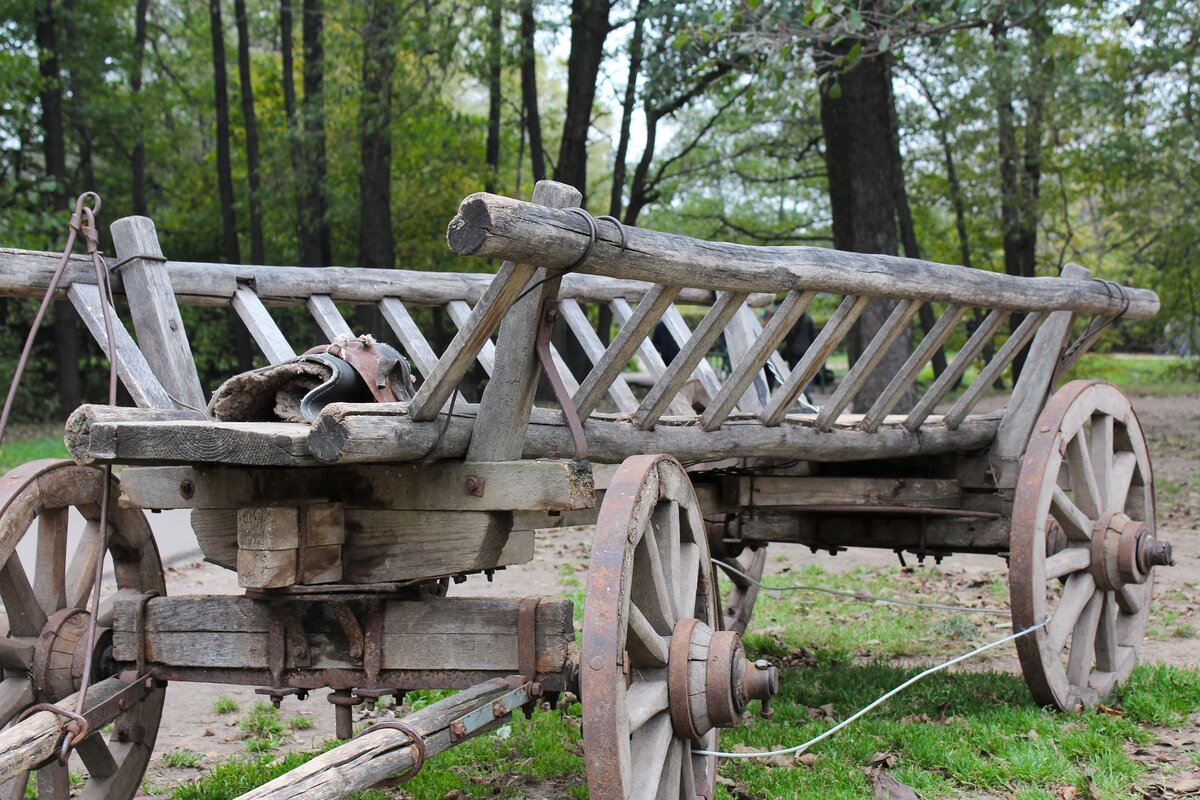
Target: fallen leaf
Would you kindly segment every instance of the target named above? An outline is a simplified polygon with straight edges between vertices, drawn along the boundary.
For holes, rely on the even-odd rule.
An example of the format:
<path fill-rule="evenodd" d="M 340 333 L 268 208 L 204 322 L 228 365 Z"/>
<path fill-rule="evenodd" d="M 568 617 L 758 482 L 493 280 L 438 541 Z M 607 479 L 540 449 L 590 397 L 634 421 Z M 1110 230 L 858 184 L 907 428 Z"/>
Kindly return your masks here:
<path fill-rule="evenodd" d="M 1125 712 L 1108 706 L 1103 704 L 1099 704 L 1098 709 L 1100 712 L 1110 716 L 1120 718 L 1125 716 Z"/>
<path fill-rule="evenodd" d="M 798 764 L 810 768 L 815 765 L 819 758 L 819 755 L 814 753 L 800 753 L 795 756 L 794 761 Z"/>
<path fill-rule="evenodd" d="M 875 770 L 872 775 L 874 790 L 874 797 L 878 800 L 921 800 L 914 790 L 897 780 L 885 771 Z"/>
<path fill-rule="evenodd" d="M 1064 786 L 1058 788 L 1055 793 L 1060 800 L 1077 800 L 1080 793 L 1076 787 L 1072 786 Z"/>
<path fill-rule="evenodd" d="M 871 756 L 870 763 L 888 769 L 893 768 L 898 761 L 898 757 L 893 753 L 880 751 Z"/>

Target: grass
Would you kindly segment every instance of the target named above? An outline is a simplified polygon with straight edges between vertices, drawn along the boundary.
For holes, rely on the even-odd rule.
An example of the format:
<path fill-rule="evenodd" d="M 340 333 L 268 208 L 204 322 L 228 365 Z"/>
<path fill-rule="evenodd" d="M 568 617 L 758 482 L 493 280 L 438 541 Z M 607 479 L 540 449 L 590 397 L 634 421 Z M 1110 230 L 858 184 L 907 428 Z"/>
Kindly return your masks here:
<path fill-rule="evenodd" d="M 21 464 L 34 460 L 48 458 L 71 458 L 64 445 L 62 434 L 40 436 L 29 438 L 15 438 L 20 435 L 19 431 L 10 431 L 0 449 L 0 474 Z"/>
<path fill-rule="evenodd" d="M 311 717 L 301 715 L 297 715 L 287 719 L 287 726 L 293 730 L 307 730 L 313 728 L 315 723 Z"/>
<path fill-rule="evenodd" d="M 197 768 L 202 763 L 204 756 L 197 752 L 185 748 L 166 753 L 161 756 L 159 760 L 161 764 L 167 767 L 178 768 Z"/>
<path fill-rule="evenodd" d="M 245 718 L 239 723 L 239 727 L 249 735 L 244 744 L 251 753 L 265 753 L 273 751 L 283 743 L 285 736 L 285 729 L 279 710 L 268 702 L 260 702 L 255 704 Z"/>
<path fill-rule="evenodd" d="M 1147 396 L 1164 396 L 1200 394 L 1200 372 L 1196 358 L 1165 357 L 1137 354 L 1091 353 L 1084 356 L 1068 374 L 1066 380 L 1081 378 L 1108 381 L 1124 388 L 1132 394 Z"/>
<path fill-rule="evenodd" d="M 222 715 L 235 713 L 240 709 L 235 700 L 226 696 L 221 696 L 215 701 L 213 710 L 215 714 Z"/>
<path fill-rule="evenodd" d="M 880 752 L 895 756 L 891 774 L 927 800 L 988 793 L 1027 800 L 1051 800 L 1072 787 L 1083 797 L 1110 800 L 1130 797 L 1132 789 L 1151 780 L 1144 762 L 1129 753 L 1158 739 L 1158 729 L 1194 725 L 1200 706 L 1200 670 L 1143 664 L 1109 702 L 1110 710 L 1061 715 L 1036 706 L 1019 675 L 975 670 L 932 675 L 816 748 L 811 766 L 795 762 L 723 761 L 720 774 L 732 784 L 718 787 L 718 798 L 820 797 L 824 800 L 872 798 L 873 788 L 867 772 Z M 753 632 L 747 639 L 748 655 L 781 662 L 781 691 L 773 720 L 749 716 L 742 728 L 722 733 L 721 748 L 769 748 L 801 742 L 834 724 L 816 710 L 830 704 L 839 720 L 913 675 L 922 667 L 1008 633 L 1004 617 L 878 605 L 819 594 L 760 595 Z M 431 759 L 403 792 L 416 800 L 440 800 L 456 790 L 465 798 L 529 796 L 535 786 L 554 785 L 556 796 L 587 797 L 581 748 L 581 708 L 574 702 L 556 712 L 516 718 L 498 732 L 467 741 Z M 921 595 L 923 599 L 947 600 L 954 581 L 932 568 L 905 575 L 894 569 L 852 571 L 839 577 L 809 566 L 785 580 L 881 595 Z M 237 760 L 215 767 L 173 794 L 180 800 L 233 797 L 313 757 L 311 753 Z M 995 580 L 952 589 L 959 603 L 997 605 Z M 413 691 L 406 696 L 406 709 L 420 709 L 451 694 L 444 691 Z M 261 704 L 245 720 L 279 720 L 271 705 Z M 383 800 L 383 793 L 356 794 L 357 800 Z M 271 728 L 255 728 L 257 735 L 274 736 Z"/>

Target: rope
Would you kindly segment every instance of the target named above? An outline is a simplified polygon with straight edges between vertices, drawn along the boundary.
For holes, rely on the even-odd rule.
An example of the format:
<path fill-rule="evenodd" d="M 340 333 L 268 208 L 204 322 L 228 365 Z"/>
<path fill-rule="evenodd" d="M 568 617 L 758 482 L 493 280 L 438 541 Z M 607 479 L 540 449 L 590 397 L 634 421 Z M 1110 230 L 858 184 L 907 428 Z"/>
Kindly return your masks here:
<path fill-rule="evenodd" d="M 793 747 L 766 751 L 740 752 L 693 750 L 693 754 L 740 759 L 772 757 L 802 752 L 846 727 L 897 694 L 928 676 L 987 651 L 1034 632 L 1046 626 L 1053 619 L 1052 615 L 1036 625 L 981 646 L 971 651 L 922 671 L 884 694 L 852 715 L 816 737 Z"/>
<path fill-rule="evenodd" d="M 1011 609 L 987 607 L 969 607 L 921 602 L 899 598 L 880 597 L 842 590 L 837 590 L 808 585 L 796 585 L 779 587 L 767 585 L 723 561 L 714 559 L 714 563 L 726 571 L 740 576 L 764 590 L 777 592 L 794 591 L 803 591 L 823 593 L 861 601 L 878 602 L 938 610 L 1009 615 Z"/>

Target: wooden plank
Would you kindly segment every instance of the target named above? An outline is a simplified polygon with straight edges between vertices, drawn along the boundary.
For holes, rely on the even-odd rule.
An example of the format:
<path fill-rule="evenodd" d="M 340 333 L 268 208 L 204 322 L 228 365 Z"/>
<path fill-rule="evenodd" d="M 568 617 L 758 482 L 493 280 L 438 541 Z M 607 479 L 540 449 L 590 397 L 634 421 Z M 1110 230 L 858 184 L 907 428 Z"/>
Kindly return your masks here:
<path fill-rule="evenodd" d="M 788 417 L 776 428 L 768 428 L 755 419 L 731 419 L 717 431 L 707 432 L 695 425 L 695 416 L 663 419 L 653 431 L 640 431 L 627 417 L 593 414 L 586 423 L 591 463 L 619 463 L 632 454 L 666 451 L 682 461 L 708 461 L 744 457 L 774 457 L 823 461 L 847 461 L 898 458 L 924 454 L 968 451 L 989 446 L 1000 416 L 973 416 L 953 432 L 939 425 L 929 425 L 914 434 L 901 427 L 886 426 L 873 434 L 856 429 L 859 418 L 847 414 L 828 432 L 815 431 L 809 417 Z M 308 442 L 312 452 L 328 463 L 379 463 L 421 459 L 437 443 L 432 459 L 459 458 L 465 451 L 472 431 L 469 409 L 455 415 L 441 436 L 440 426 L 416 421 L 404 413 L 405 405 L 343 405 L 328 408 L 315 423 Z M 571 451 L 573 444 L 557 410 L 534 408 L 525 440 L 523 458 L 542 458 Z"/>
<path fill-rule="evenodd" d="M 578 302 L 573 298 L 564 298 L 559 301 L 559 310 L 568 326 L 584 350 L 594 367 L 600 364 L 604 357 L 606 349 Z M 608 387 L 608 393 L 620 412 L 631 413 L 637 408 L 638 401 L 619 371 Z"/>
<path fill-rule="evenodd" d="M 114 330 L 117 373 L 134 402 L 141 408 L 171 409 L 176 407 L 143 355 L 113 309 L 112 318 Z M 67 291 L 68 298 L 107 357 L 112 357 L 108 343 L 103 317 L 103 300 L 95 284 L 74 284 Z"/>
<path fill-rule="evenodd" d="M 557 296 L 560 280 L 543 268 L 539 268 L 532 275 L 527 293 L 513 304 L 501 321 L 497 340 L 501 347 L 495 370 L 484 391 L 475 425 L 475 432 L 467 458 L 473 461 L 504 461 L 519 457 L 523 435 L 534 400 L 542 370 L 536 352 L 536 341 L 546 303 Z M 552 181 L 539 181 L 535 187 L 532 202 L 559 208 L 579 206 L 582 194 L 573 187 Z M 572 394 L 579 387 L 552 344 L 550 348 L 555 368 Z"/>
<path fill-rule="evenodd" d="M 577 270 L 619 278 L 685 285 L 721 291 L 773 292 L 807 289 L 837 294 L 908 299 L 1019 311 L 1070 309 L 1082 313 L 1144 318 L 1157 313 L 1160 303 L 1152 291 L 1125 288 L 1120 294 L 1097 281 L 1067 281 L 1056 278 L 1022 278 L 993 272 L 893 256 L 862 254 L 815 247 L 758 247 L 701 241 L 684 236 L 626 227 L 626 247 L 622 247 L 620 237 L 606 232 Z M 537 258 L 547 265 L 564 266 L 577 258 L 588 238 L 587 226 L 572 214 L 494 195 L 478 193 L 465 198 L 448 230 L 448 243 L 456 254 L 488 258 Z"/>
<path fill-rule="evenodd" d="M 953 332 L 968 309 L 960 306 L 949 306 L 915 349 L 866 414 L 863 423 L 863 428 L 868 431 L 876 430 L 901 397 L 916 380 L 925 365 Z"/>
<path fill-rule="evenodd" d="M 382 668 L 388 670 L 450 669 L 517 672 L 518 611 L 521 598 L 487 598 L 449 597 L 420 601 L 384 599 Z M 155 664 L 231 669 L 266 669 L 267 637 L 272 621 L 271 603 L 236 595 L 156 597 L 147 603 L 144 618 L 147 660 Z M 536 613 L 535 651 L 539 673 L 559 673 L 569 661 L 573 642 L 572 603 L 564 598 L 542 598 Z M 298 601 L 283 607 L 300 620 L 311 646 L 311 670 L 352 667 L 337 620 L 330 612 L 307 613 L 313 603 Z M 118 602 L 114 608 L 114 658 L 132 661 L 137 652 L 133 602 Z M 189 653 L 188 637 L 196 643 Z"/>
<path fill-rule="evenodd" d="M 465 301 L 455 300 L 445 305 L 445 309 L 448 315 L 461 332 L 470 320 L 472 309 Z M 477 359 L 487 375 L 492 376 L 495 367 L 496 349 L 491 339 L 487 338 L 483 343 L 477 355 Z"/>
<path fill-rule="evenodd" d="M 725 336 L 731 368 L 731 377 L 739 375 L 739 369 L 747 359 L 762 331 L 754 312 L 749 306 L 744 305 L 726 327 Z M 736 408 L 747 413 L 756 413 L 762 410 L 769 398 L 770 391 L 765 371 L 761 366 L 757 370 L 752 363 L 743 368 L 747 375 L 748 381 L 747 386 L 736 401 Z M 714 400 L 720 395 L 720 390 L 712 396 Z M 705 412 L 713 406 L 711 401 Z"/>
<path fill-rule="evenodd" d="M 301 466 L 319 463 L 309 453 L 307 443 L 309 425 L 290 423 L 226 423 L 198 420 L 104 421 L 89 417 L 91 407 L 83 406 L 72 415 L 64 440 L 73 457 L 81 463 L 112 461 L 121 463 L 172 464 L 188 463 L 261 466 Z"/>
<path fill-rule="evenodd" d="M 768 427 L 780 424 L 797 397 L 818 372 L 837 346 L 848 333 L 872 297 L 847 295 L 789 375 L 787 381 L 775 393 L 769 405 L 759 416 Z"/>
<path fill-rule="evenodd" d="M 854 547 L 871 547 L 891 550 L 900 549 L 947 554 L 969 552 L 994 554 L 1008 552 L 1010 521 L 1005 517 L 997 518 L 906 515 L 887 515 L 874 512 L 851 514 L 820 514 L 802 510 L 768 509 L 746 516 L 738 531 L 742 538 L 751 541 L 796 543 L 819 549 Z"/>
<path fill-rule="evenodd" d="M 918 429 L 940 401 L 959 381 L 982 349 L 995 335 L 1000 326 L 1009 317 L 1009 311 L 997 309 L 991 312 L 979 326 L 953 360 L 916 405 L 905 419 L 904 426 L 911 431 Z"/>
<path fill-rule="evenodd" d="M 943 423 L 950 429 L 957 427 L 983 396 L 994 384 L 999 377 L 1001 372 L 1016 356 L 1023 347 L 1029 342 L 1045 319 L 1045 312 L 1033 312 L 1026 317 L 1005 343 L 943 418 Z"/>
<path fill-rule="evenodd" d="M 595 506 L 594 480 L 589 462 L 520 460 L 507 462 L 445 462 L 383 466 L 254 469 L 226 467 L 131 467 L 122 471 L 120 502 L 123 506 L 160 509 L 191 508 L 243 508 L 286 504 L 318 497 L 359 508 L 463 511 L 572 510 Z M 477 493 L 467 492 L 469 478 L 478 489 Z"/>
<path fill-rule="evenodd" d="M 155 259 L 163 256 L 157 237 L 154 223 L 147 217 L 133 216 L 119 219 L 111 225 L 110 230 L 118 259 L 127 260 L 120 273 L 136 335 L 142 352 L 162 386 L 180 406 L 203 410 L 206 403 L 186 331 L 182 322 L 168 271 L 164 262 Z M 150 259 L 132 257 L 146 254 Z"/>
<path fill-rule="evenodd" d="M 578 413 L 582 419 L 587 419 L 611 384 L 620 378 L 621 373 L 678 293 L 680 287 L 655 285 L 639 303 L 636 311 L 626 316 L 618 333 L 601 358 L 584 380 L 579 391 L 573 397 Z M 615 316 L 619 316 L 618 305 L 615 300 L 612 306 Z M 623 309 L 628 309 L 628 303 L 623 300 Z"/>
<path fill-rule="evenodd" d="M 284 336 L 257 295 L 248 285 L 240 283 L 231 301 L 233 307 L 251 334 L 269 363 L 278 364 L 295 357 L 296 353 Z"/>
<path fill-rule="evenodd" d="M 892 312 L 838 386 L 833 395 L 822 407 L 816 422 L 817 429 L 828 430 L 836 418 L 852 400 L 877 365 L 901 336 L 909 333 L 909 324 L 923 303 L 919 300 L 909 300 L 897 304 Z"/>
<path fill-rule="evenodd" d="M 1056 311 L 1051 314 L 1035 336 L 1020 376 L 1014 388 L 990 456 L 995 462 L 1016 462 L 1023 454 L 1042 407 L 1053 390 L 1052 381 L 1060 356 L 1067 344 L 1074 315 L 1068 311 Z M 1070 262 L 1063 268 L 1062 277 L 1067 279 L 1082 280 L 1090 277 L 1090 270 Z M 1015 487 L 1016 468 L 1002 470 L 1002 474 L 1012 473 Z"/>
<path fill-rule="evenodd" d="M 353 338 L 353 331 L 341 314 L 331 297 L 326 294 L 314 294 L 307 298 L 306 306 L 329 341 L 333 342 L 340 336 Z"/>
<path fill-rule="evenodd" d="M 685 342 L 679 352 L 653 386 L 634 415 L 634 421 L 643 431 L 654 427 L 685 382 L 693 376 L 697 367 L 743 302 L 746 293 L 721 293 L 716 304 L 712 306 L 693 334 Z M 668 309 L 667 316 L 673 311 L 678 315 L 673 306 Z M 677 321 L 687 329 L 681 317 Z M 719 389 L 710 394 L 711 399 Z M 712 379 L 715 385 L 715 375 Z"/>
<path fill-rule="evenodd" d="M 636 352 L 643 366 L 653 377 L 656 382 L 661 380 L 667 371 L 667 367 L 650 337 L 655 326 L 651 325 L 649 330 L 637 344 Z M 633 317 L 633 312 L 627 301 L 622 298 L 617 298 L 610 304 L 615 318 L 623 327 L 628 325 Z M 669 408 L 672 414 L 685 415 L 692 413 L 691 405 L 681 395 L 677 394 L 670 401 Z"/>
<path fill-rule="evenodd" d="M 778 356 L 777 347 L 803 315 L 816 295 L 814 291 L 790 292 L 759 336 L 754 339 L 744 358 L 727 379 L 720 392 L 701 417 L 701 427 L 708 432 L 719 428 L 728 417 L 737 399 L 746 389 L 764 363 L 773 356 Z M 780 374 L 789 375 L 786 369 Z"/>
<path fill-rule="evenodd" d="M 792 477 L 757 476 L 726 479 L 723 491 L 725 502 L 739 508 L 780 506 L 794 508 L 821 506 L 904 506 L 954 508 L 962 505 L 962 490 L 958 481 L 946 479 L 912 479 L 833 477 Z"/>
<path fill-rule="evenodd" d="M 415 369 L 427 378 L 431 375 L 437 363 L 437 357 L 402 302 L 394 297 L 387 297 L 379 301 L 378 307 L 384 318 L 398 338 L 404 350 L 412 361 Z"/>

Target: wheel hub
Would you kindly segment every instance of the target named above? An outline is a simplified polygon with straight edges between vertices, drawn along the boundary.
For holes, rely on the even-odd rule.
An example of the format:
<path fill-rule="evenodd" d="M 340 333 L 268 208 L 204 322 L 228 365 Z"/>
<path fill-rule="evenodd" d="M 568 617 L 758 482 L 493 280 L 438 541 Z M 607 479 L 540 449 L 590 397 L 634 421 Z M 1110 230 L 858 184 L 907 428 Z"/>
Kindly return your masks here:
<path fill-rule="evenodd" d="M 677 623 L 673 631 L 668 662 L 668 691 L 670 715 L 675 732 L 683 738 L 698 740 L 712 728 L 729 728 L 738 726 L 749 700 L 762 701 L 764 714 L 770 715 L 770 700 L 779 690 L 778 670 L 765 661 L 751 662 L 746 659 L 740 634 L 732 631 L 716 631 L 697 619 L 684 619 Z"/>
<path fill-rule="evenodd" d="M 1105 591 L 1116 591 L 1128 584 L 1144 584 L 1155 566 L 1174 566 L 1171 544 L 1156 539 L 1148 526 L 1143 522 L 1130 519 L 1125 513 L 1102 514 L 1093 529 L 1091 543 L 1091 572 L 1099 588 Z"/>
<path fill-rule="evenodd" d="M 88 629 L 91 616 L 85 609 L 69 608 L 60 610 L 50 615 L 40 635 L 35 649 L 31 674 L 39 696 L 53 700 L 57 700 L 78 690 L 81 686 L 86 657 Z M 101 627 L 98 631 L 96 651 L 99 657 L 111 644 L 111 629 Z M 93 660 L 93 674 L 101 668 L 103 659 L 98 657 Z"/>

